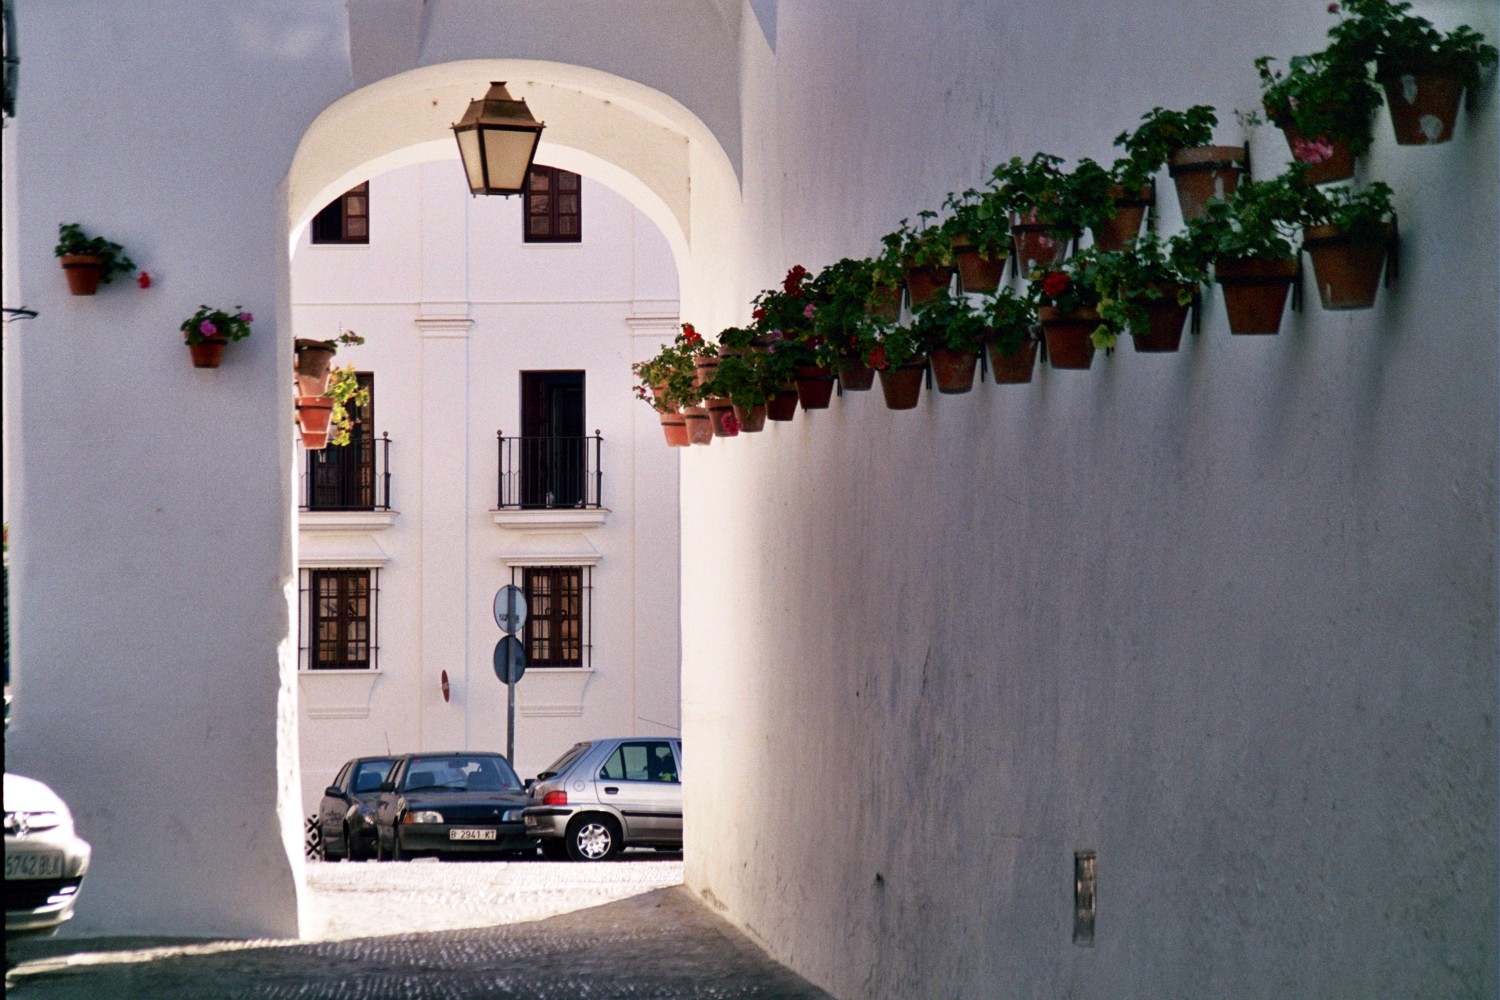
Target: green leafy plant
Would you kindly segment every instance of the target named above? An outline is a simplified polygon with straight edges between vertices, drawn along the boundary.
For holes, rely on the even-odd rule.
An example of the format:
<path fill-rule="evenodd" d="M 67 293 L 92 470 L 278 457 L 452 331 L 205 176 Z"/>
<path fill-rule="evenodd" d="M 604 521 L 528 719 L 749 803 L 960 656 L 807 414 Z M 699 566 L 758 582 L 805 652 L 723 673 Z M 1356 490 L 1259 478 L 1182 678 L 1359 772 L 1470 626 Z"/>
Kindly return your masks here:
<path fill-rule="evenodd" d="M 238 341 L 250 335 L 253 315 L 236 305 L 233 312 L 213 308 L 202 304 L 196 312 L 179 326 L 188 344 L 196 345 L 211 337 L 216 337 L 229 341 Z"/>
<path fill-rule="evenodd" d="M 992 170 L 993 193 L 989 197 L 999 212 L 1034 217 L 1037 222 L 1055 230 L 1075 236 L 1108 218 L 1113 209 L 1110 189 L 1115 183 L 1109 172 L 1090 159 L 1082 159 L 1072 171 L 1063 170 L 1061 158 L 1045 153 L 1035 153 L 1028 161 L 1015 156 Z"/>
<path fill-rule="evenodd" d="M 813 330 L 818 339 L 817 362 L 834 368 L 856 359 L 863 360 L 879 337 L 879 324 L 871 315 L 872 301 L 883 275 L 881 264 L 873 259 L 845 258 L 821 270 L 811 282 L 815 306 L 813 318 Z"/>
<path fill-rule="evenodd" d="M 903 367 L 921 361 L 924 355 L 918 336 L 910 325 L 888 325 L 882 329 L 879 338 L 869 352 L 865 360 L 870 367 L 880 371 Z"/>
<path fill-rule="evenodd" d="M 100 237 L 89 237 L 78 223 L 59 224 L 59 237 L 54 254 L 60 258 L 72 255 L 90 255 L 100 258 L 102 266 L 99 283 L 108 285 L 116 274 L 129 274 L 135 272 L 136 266 L 119 244 Z"/>
<path fill-rule="evenodd" d="M 822 342 L 814 330 L 814 318 L 820 304 L 809 271 L 800 264 L 789 269 L 780 289 L 764 290 L 753 300 L 752 321 L 756 344 L 765 347 L 777 357 L 773 368 L 785 371 L 788 378 L 797 366 L 818 364 L 818 354 Z"/>
<path fill-rule="evenodd" d="M 1204 268 L 1212 262 L 1222 260 L 1279 260 L 1296 256 L 1300 231 L 1309 215 L 1310 207 L 1318 196 L 1316 189 L 1305 180 L 1306 164 L 1294 163 L 1288 171 L 1272 179 L 1241 183 L 1230 200 L 1211 202 L 1203 216 L 1190 220 L 1179 237 L 1181 259 L 1194 268 Z"/>
<path fill-rule="evenodd" d="M 1480 84 L 1480 70 L 1497 62 L 1497 49 L 1486 43 L 1481 35 L 1465 24 L 1447 33 L 1441 32 L 1427 19 L 1411 14 L 1412 4 L 1388 0 L 1343 0 L 1342 6 L 1333 3 L 1329 11 L 1341 14 L 1340 22 L 1328 31 L 1332 44 L 1348 50 L 1353 57 L 1376 62 L 1380 77 L 1415 70 L 1428 69 L 1451 73 L 1472 93 Z"/>
<path fill-rule="evenodd" d="M 1326 225 L 1336 226 L 1346 235 L 1359 242 L 1379 243 L 1389 239 L 1394 210 L 1392 188 L 1381 182 L 1373 182 L 1360 191 L 1344 185 L 1327 190 L 1314 189 L 1305 205 L 1302 221 L 1305 226 Z"/>
<path fill-rule="evenodd" d="M 1116 137 L 1113 144 L 1125 150 L 1127 165 L 1119 168 L 1121 175 L 1148 179 L 1167 163 L 1172 154 L 1179 150 L 1211 144 L 1218 121 L 1214 107 L 1194 104 L 1183 112 L 1156 107 L 1142 116 L 1140 124 L 1132 131 L 1127 130 Z"/>
<path fill-rule="evenodd" d="M 944 291 L 914 311 L 910 328 L 919 350 L 926 353 L 937 348 L 963 352 L 978 352 L 983 346 L 987 333 L 986 316 L 972 307 L 965 296 L 953 296 Z"/>
<path fill-rule="evenodd" d="M 1192 260 L 1184 243 L 1174 237 L 1164 243 L 1155 233 L 1148 233 L 1128 243 L 1122 250 L 1098 252 L 1089 273 L 1098 298 L 1097 308 L 1106 328 L 1103 333 L 1096 330 L 1095 347 L 1113 347 L 1119 332 L 1127 330 L 1143 334 L 1149 331 L 1147 305 L 1169 299 L 1186 306 L 1192 299 L 1194 287 L 1208 280 L 1207 271 Z"/>
<path fill-rule="evenodd" d="M 638 381 L 633 390 L 637 397 L 660 412 L 672 412 L 684 405 L 696 405 L 703 397 L 695 378 L 695 359 L 706 354 L 710 348 L 691 323 L 684 323 L 673 342 L 666 345 L 652 358 L 632 364 L 631 368 Z"/>
<path fill-rule="evenodd" d="M 949 194 L 943 204 L 948 216 L 945 225 L 956 247 L 962 242 L 981 254 L 996 259 L 1009 256 L 1011 245 L 1010 227 L 1006 212 L 1000 206 L 993 190 L 968 189 L 960 194 Z"/>
<path fill-rule="evenodd" d="M 1301 135 L 1292 144 L 1294 158 L 1309 163 L 1320 162 L 1333 152 L 1325 145 L 1328 139 L 1343 141 L 1356 156 L 1370 146 L 1374 115 L 1383 101 L 1379 90 L 1370 78 L 1366 58 L 1350 46 L 1333 43 L 1326 51 L 1288 59 L 1286 71 L 1272 69 L 1273 59 L 1264 55 L 1254 61 L 1260 80 L 1263 107 L 1269 120 L 1280 128 L 1291 128 Z M 1242 116 L 1246 124 L 1256 124 L 1259 116 Z"/>
<path fill-rule="evenodd" d="M 371 396 L 369 388 L 360 386 L 355 370 L 351 365 L 341 369 L 335 367 L 330 373 L 328 395 L 332 400 L 330 419 L 330 443 L 341 446 L 349 445 L 354 419 L 354 414 L 361 408 L 369 404 Z"/>
<path fill-rule="evenodd" d="M 342 329 L 336 337 L 325 340 L 315 340 L 297 341 L 298 344 L 316 345 L 335 351 L 342 346 L 362 345 L 366 342 L 365 338 L 354 331 Z"/>
<path fill-rule="evenodd" d="M 918 213 L 919 224 L 914 226 L 908 219 L 901 219 L 898 230 L 882 237 L 887 260 L 897 268 L 934 266 L 947 267 L 953 265 L 952 230 L 945 224 L 936 223 L 937 213 L 929 210 Z"/>
<path fill-rule="evenodd" d="M 769 402 L 775 395 L 783 380 L 776 372 L 771 353 L 751 351 L 744 353 L 735 353 L 722 356 L 713 375 L 706 379 L 702 387 L 703 395 L 728 398 L 737 406 L 749 408 Z"/>
<path fill-rule="evenodd" d="M 1030 293 L 1040 306 L 1049 306 L 1064 314 L 1099 309 L 1101 297 L 1097 280 L 1097 273 L 1102 252 L 1091 247 L 1080 251 L 1061 264 L 1036 270 L 1031 276 Z M 1112 347 L 1118 334 L 1101 318 L 1101 323 L 1092 334 L 1095 346 Z"/>
<path fill-rule="evenodd" d="M 1022 348 L 1025 342 L 1034 338 L 1034 330 L 1038 322 L 1035 302 L 1031 298 L 1021 296 L 1008 286 L 1001 285 L 996 291 L 980 300 L 977 309 L 985 323 L 988 338 L 1000 355 L 1009 355 Z"/>

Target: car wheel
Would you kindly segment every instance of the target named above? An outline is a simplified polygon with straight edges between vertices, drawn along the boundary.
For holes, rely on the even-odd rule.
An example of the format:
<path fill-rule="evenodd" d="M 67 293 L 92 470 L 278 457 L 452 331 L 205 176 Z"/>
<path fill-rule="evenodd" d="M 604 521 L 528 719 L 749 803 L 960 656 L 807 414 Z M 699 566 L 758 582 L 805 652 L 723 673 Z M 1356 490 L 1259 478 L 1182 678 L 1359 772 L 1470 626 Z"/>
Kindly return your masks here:
<path fill-rule="evenodd" d="M 540 840 L 540 852 L 545 860 L 559 861 L 568 860 L 569 855 L 567 845 L 562 839 L 549 839 Z"/>
<path fill-rule="evenodd" d="M 360 861 L 362 858 L 358 844 L 346 823 L 342 826 L 343 858 L 349 861 Z"/>
<path fill-rule="evenodd" d="M 603 861 L 614 857 L 619 852 L 621 833 L 618 825 L 612 818 L 605 816 L 585 816 L 574 820 L 569 828 L 566 841 L 568 855 L 575 861 Z"/>

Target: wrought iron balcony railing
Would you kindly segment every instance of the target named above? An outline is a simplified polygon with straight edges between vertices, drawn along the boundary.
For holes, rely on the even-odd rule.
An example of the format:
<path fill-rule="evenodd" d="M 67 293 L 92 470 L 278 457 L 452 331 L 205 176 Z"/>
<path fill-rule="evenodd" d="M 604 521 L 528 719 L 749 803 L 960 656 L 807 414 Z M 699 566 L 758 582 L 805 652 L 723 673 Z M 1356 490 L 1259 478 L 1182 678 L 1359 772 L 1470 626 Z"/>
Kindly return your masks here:
<path fill-rule="evenodd" d="M 600 508 L 602 504 L 601 437 L 597 429 L 594 436 L 574 437 L 541 436 L 507 437 L 497 430 L 498 458 L 498 509 L 517 509 Z"/>
<path fill-rule="evenodd" d="M 303 479 L 301 509 L 309 511 L 390 510 L 392 506 L 389 456 L 391 443 L 387 432 L 379 438 L 355 434 L 347 446 L 329 445 L 323 449 L 307 452 L 307 464 Z"/>

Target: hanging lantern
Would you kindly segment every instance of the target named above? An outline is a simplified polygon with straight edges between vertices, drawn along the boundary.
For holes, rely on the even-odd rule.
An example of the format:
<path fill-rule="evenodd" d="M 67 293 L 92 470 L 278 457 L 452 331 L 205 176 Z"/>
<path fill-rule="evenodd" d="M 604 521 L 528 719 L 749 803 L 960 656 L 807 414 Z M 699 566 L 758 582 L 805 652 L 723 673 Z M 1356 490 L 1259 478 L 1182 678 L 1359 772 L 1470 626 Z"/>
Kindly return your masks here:
<path fill-rule="evenodd" d="M 512 98 L 502 82 L 492 82 L 490 89 L 482 99 L 472 101 L 461 120 L 452 126 L 472 194 L 511 196 L 522 193 L 544 125 L 535 119 L 524 101 Z"/>

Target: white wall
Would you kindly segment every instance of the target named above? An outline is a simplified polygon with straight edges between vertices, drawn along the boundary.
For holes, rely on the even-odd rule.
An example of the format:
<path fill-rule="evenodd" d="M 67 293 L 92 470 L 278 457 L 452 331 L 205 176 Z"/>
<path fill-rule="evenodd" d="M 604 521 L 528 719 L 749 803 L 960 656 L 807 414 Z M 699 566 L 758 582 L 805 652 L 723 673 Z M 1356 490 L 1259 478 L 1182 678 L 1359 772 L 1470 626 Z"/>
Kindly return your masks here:
<path fill-rule="evenodd" d="M 521 199 L 471 198 L 455 157 L 378 174 L 370 180 L 371 234 L 368 246 L 314 245 L 301 233 L 291 267 L 295 335 L 323 338 L 351 328 L 366 337 L 366 344 L 342 348 L 335 362 L 375 373 L 375 435 L 390 434 L 393 509 L 389 527 L 359 531 L 320 528 L 318 515 L 300 517 L 303 562 L 374 551 L 386 558 L 379 575 L 379 675 L 321 671 L 301 677 L 302 805 L 310 813 L 340 765 L 351 756 L 449 748 L 506 749 L 506 696 L 491 667 L 491 652 L 500 635 L 490 609 L 495 590 L 512 581 L 507 556 L 523 551 L 598 559 L 591 571 L 589 672 L 533 669 L 517 688 L 516 767 L 532 776 L 578 739 L 679 731 L 677 563 L 636 545 L 635 534 L 676 535 L 676 457 L 665 448 L 653 420 L 638 434 L 630 371 L 634 327 L 647 317 L 661 341 L 675 328 L 676 266 L 662 233 L 618 194 L 585 177 L 582 191 L 584 239 L 579 244 L 526 244 L 521 240 Z M 583 369 L 587 433 L 602 433 L 604 523 L 548 532 L 496 525 L 497 433 L 520 434 L 520 370 Z M 417 318 L 439 311 L 473 318 L 449 371 L 425 350 Z M 459 394 L 458 421 L 438 419 L 423 401 L 451 391 Z M 451 681 L 448 701 L 440 695 L 444 671 Z"/>
<path fill-rule="evenodd" d="M 1323 313 L 1314 294 L 1277 337 L 1231 337 L 1213 288 L 1201 332 L 1174 355 L 1136 355 L 1128 344 L 1086 373 L 1041 371 L 1032 386 L 980 385 L 972 395 L 926 399 L 915 412 L 889 413 L 874 392 L 684 459 L 684 739 L 694 748 L 686 853 L 689 884 L 791 966 L 840 997 L 1489 996 L 1496 991 L 1496 850 L 1496 92 L 1492 76 L 1450 146 L 1396 148 L 1383 110 L 1366 171 L 1397 189 L 1403 273 L 1370 312 Z M 817 268 L 847 253 L 868 254 L 898 221 L 984 179 L 994 162 L 1036 151 L 1109 159 L 1111 139 L 1154 106 L 1217 105 L 1222 142 L 1245 137 L 1230 111 L 1256 106 L 1254 58 L 1315 50 L 1330 19 L 1319 4 L 971 3 L 778 6 L 776 52 L 744 42 L 746 265 L 768 287 L 794 262 Z M 1098 851 L 1097 944 L 1071 945 L 1073 853 Z M 1495 6 L 1477 1 L 1416 7 L 1446 26 L 1465 21 L 1496 40 Z M 1266 129 L 1249 137 L 1261 170 L 1286 159 L 1282 136 Z M 1180 225 L 1170 180 L 1161 176 L 1162 233 Z"/>

